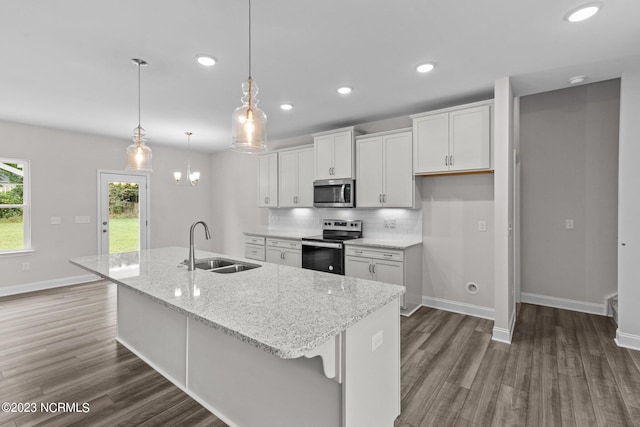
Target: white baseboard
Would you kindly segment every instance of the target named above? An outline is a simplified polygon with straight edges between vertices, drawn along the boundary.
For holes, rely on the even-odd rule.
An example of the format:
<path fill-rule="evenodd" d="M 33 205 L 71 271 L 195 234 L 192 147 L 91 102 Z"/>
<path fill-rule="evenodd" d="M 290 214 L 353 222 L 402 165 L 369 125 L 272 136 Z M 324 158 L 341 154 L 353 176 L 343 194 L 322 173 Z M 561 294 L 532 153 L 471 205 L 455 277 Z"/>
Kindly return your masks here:
<path fill-rule="evenodd" d="M 581 312 L 607 316 L 607 308 L 605 304 L 587 302 L 561 298 L 535 294 L 527 293 L 522 292 L 521 295 L 521 301 L 524 303 L 528 303 L 545 306 L 564 309 Z"/>
<path fill-rule="evenodd" d="M 16 285 L 0 287 L 0 297 L 19 294 L 36 291 L 60 287 L 90 282 L 101 279 L 98 275 L 88 274 L 87 275 L 67 277 L 44 281 L 34 282 Z"/>
<path fill-rule="evenodd" d="M 494 318 L 494 309 L 487 307 L 474 305 L 455 301 L 432 297 L 422 295 L 422 305 L 429 307 L 458 313 L 493 320 Z"/>
<path fill-rule="evenodd" d="M 618 346 L 621 347 L 640 351 L 640 336 L 631 334 L 624 333 L 617 329 L 615 341 Z"/>
<path fill-rule="evenodd" d="M 496 327 L 493 328 L 492 340 L 509 344 L 511 344 L 514 330 L 515 326 L 516 316 L 515 309 L 511 314 L 508 329 Z"/>

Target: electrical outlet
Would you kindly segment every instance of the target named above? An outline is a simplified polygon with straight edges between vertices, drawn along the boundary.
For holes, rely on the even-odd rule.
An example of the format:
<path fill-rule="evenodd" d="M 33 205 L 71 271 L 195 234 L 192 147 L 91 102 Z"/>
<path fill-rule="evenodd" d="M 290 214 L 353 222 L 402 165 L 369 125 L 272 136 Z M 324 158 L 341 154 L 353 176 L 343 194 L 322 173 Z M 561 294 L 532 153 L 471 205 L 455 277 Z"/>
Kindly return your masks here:
<path fill-rule="evenodd" d="M 23 262 L 22 265 L 22 269 L 23 271 L 27 271 L 30 270 L 30 263 L 28 262 Z"/>
<path fill-rule="evenodd" d="M 485 220 L 482 220 L 478 221 L 478 231 L 482 232 L 486 232 L 487 230 L 487 221 Z"/>
<path fill-rule="evenodd" d="M 388 220 L 389 222 L 389 228 L 396 228 L 396 219 L 392 218 Z"/>
<path fill-rule="evenodd" d="M 565 228 L 570 230 L 574 229 L 574 220 L 572 219 L 566 219 L 565 222 Z"/>
<path fill-rule="evenodd" d="M 57 216 L 52 216 L 50 222 L 52 225 L 57 225 L 61 224 L 61 217 Z"/>
<path fill-rule="evenodd" d="M 380 331 L 373 335 L 372 338 L 372 352 L 382 345 L 383 341 L 383 332 L 381 329 Z"/>

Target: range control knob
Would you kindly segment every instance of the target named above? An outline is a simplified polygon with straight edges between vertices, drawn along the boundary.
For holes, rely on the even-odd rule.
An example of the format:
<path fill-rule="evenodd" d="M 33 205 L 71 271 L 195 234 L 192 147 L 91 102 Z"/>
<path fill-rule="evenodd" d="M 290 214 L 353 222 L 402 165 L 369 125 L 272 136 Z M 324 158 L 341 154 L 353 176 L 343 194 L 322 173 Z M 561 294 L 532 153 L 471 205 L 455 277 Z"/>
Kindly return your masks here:
<path fill-rule="evenodd" d="M 331 265 L 328 267 L 329 271 L 333 271 L 334 269 L 335 268 Z"/>

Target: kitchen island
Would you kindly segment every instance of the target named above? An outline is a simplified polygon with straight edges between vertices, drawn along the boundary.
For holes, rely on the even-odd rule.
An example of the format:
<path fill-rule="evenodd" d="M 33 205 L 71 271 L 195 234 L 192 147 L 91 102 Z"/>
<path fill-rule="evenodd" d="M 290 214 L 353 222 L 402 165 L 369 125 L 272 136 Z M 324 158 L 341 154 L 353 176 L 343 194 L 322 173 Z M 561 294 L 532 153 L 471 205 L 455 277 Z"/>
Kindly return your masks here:
<path fill-rule="evenodd" d="M 72 263 L 118 284 L 117 340 L 228 424 L 234 426 L 391 426 L 400 411 L 400 339 L 399 300 L 404 287 L 372 281 L 253 261 L 259 268 L 228 274 L 199 270 L 189 272 L 183 262 L 188 253 L 188 249 L 172 247 L 120 254 L 75 258 Z M 228 257 L 224 255 L 197 251 L 197 258 Z"/>

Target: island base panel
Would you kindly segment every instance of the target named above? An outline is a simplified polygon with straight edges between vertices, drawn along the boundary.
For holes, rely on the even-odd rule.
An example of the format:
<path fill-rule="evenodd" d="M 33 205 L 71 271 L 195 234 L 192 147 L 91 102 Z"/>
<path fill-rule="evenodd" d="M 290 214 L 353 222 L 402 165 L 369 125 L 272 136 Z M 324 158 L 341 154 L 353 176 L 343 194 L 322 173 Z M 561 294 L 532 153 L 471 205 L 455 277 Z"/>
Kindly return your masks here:
<path fill-rule="evenodd" d="M 117 332 L 118 340 L 130 349 L 135 349 L 135 353 L 145 360 L 153 363 L 156 370 L 160 369 L 165 376 L 170 376 L 172 381 L 184 389 L 186 382 L 186 353 L 185 355 L 187 325 L 185 316 L 173 310 L 158 303 L 153 302 L 148 298 L 120 285 L 118 289 L 117 302 Z"/>
<path fill-rule="evenodd" d="M 202 402 L 208 402 L 212 411 L 239 426 L 315 427 L 342 426 L 342 393 L 340 384 L 324 376 L 321 358 L 282 359 L 225 334 L 193 319 L 189 319 L 188 358 L 188 390 Z"/>

